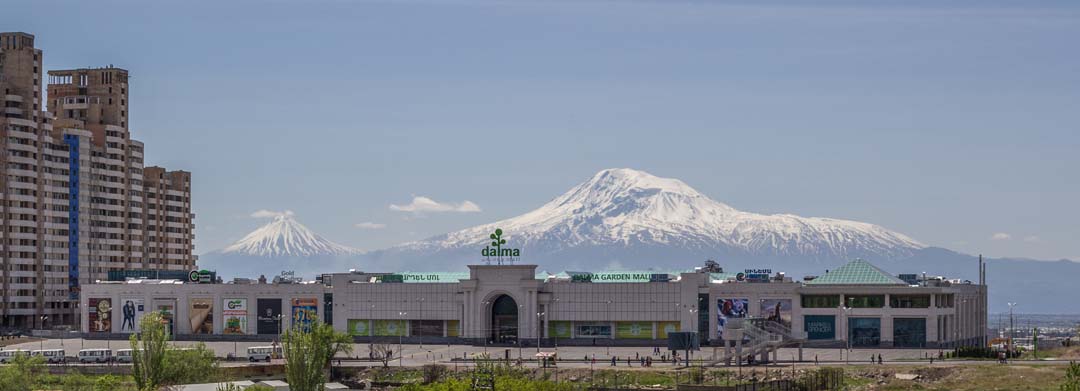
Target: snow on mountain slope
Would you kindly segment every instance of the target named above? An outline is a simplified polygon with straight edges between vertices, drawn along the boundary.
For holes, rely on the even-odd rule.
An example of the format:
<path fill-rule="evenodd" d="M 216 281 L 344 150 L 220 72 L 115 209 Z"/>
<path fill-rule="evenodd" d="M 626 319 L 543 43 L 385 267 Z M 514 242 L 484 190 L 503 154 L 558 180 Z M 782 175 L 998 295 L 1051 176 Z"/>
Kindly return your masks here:
<path fill-rule="evenodd" d="M 221 250 L 221 254 L 238 254 L 267 257 L 305 257 L 325 255 L 342 255 L 359 254 L 359 250 L 335 243 L 316 234 L 293 218 L 291 214 L 275 216 L 272 221 L 250 233 L 240 240 Z"/>
<path fill-rule="evenodd" d="M 839 259 L 871 255 L 877 258 L 900 258 L 926 246 L 902 234 L 868 223 L 825 218 L 808 218 L 788 214 L 766 215 L 740 211 L 709 198 L 677 179 L 663 178 L 632 169 L 606 169 L 537 209 L 516 217 L 398 246 L 384 252 L 389 254 L 425 256 L 469 248 L 479 253 L 495 228 L 503 228 L 511 240 L 509 246 L 523 248 L 525 253 L 562 254 L 575 248 L 620 247 L 626 248 L 661 247 L 692 249 L 750 256 L 796 256 L 817 259 Z"/>

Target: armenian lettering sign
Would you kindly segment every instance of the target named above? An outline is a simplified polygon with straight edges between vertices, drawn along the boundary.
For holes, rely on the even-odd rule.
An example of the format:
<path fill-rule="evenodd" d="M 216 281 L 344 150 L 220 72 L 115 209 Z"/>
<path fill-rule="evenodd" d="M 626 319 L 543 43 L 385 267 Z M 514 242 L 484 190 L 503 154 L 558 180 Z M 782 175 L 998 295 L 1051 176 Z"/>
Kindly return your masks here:
<path fill-rule="evenodd" d="M 438 283 L 443 282 L 456 283 L 463 279 L 469 279 L 468 273 L 395 273 L 393 274 L 388 274 L 375 277 L 375 282 L 384 283 Z"/>

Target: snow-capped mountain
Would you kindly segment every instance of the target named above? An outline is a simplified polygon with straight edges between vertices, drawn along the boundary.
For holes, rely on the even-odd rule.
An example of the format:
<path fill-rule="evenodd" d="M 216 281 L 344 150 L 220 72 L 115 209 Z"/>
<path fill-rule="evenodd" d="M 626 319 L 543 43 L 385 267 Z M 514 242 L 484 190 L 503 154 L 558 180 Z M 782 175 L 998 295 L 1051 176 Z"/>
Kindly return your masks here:
<path fill-rule="evenodd" d="M 333 242 L 315 233 L 297 221 L 290 212 L 275 216 L 269 223 L 258 228 L 238 241 L 220 250 L 201 255 L 198 264 L 202 268 L 217 271 L 218 275 L 227 280 L 237 277 L 257 278 L 261 275 L 271 278 L 284 271 L 291 271 L 302 277 L 309 279 L 320 273 L 335 272 L 341 271 L 352 263 L 350 259 L 362 252 L 359 250 Z"/>
<path fill-rule="evenodd" d="M 519 216 L 401 245 L 378 253 L 386 261 L 401 261 L 410 266 L 414 258 L 433 260 L 438 263 L 422 262 L 430 267 L 438 267 L 440 263 L 477 262 L 490 233 L 499 228 L 506 232 L 510 247 L 520 248 L 527 261 L 566 267 L 595 267 L 599 266 L 640 267 L 668 265 L 667 260 L 686 265 L 695 264 L 707 257 L 776 258 L 797 257 L 805 261 L 862 258 L 874 259 L 907 257 L 926 246 L 907 236 L 872 224 L 845 220 L 797 216 L 788 214 L 766 215 L 741 211 L 705 196 L 680 180 L 657 177 L 645 172 L 629 169 L 606 169 L 537 209 Z"/>
<path fill-rule="evenodd" d="M 238 254 L 271 257 L 304 257 L 326 255 L 343 255 L 358 254 L 359 250 L 335 243 L 320 236 L 295 220 L 291 214 L 284 214 L 274 217 L 271 222 L 257 229 L 238 241 L 220 250 L 224 254 Z"/>

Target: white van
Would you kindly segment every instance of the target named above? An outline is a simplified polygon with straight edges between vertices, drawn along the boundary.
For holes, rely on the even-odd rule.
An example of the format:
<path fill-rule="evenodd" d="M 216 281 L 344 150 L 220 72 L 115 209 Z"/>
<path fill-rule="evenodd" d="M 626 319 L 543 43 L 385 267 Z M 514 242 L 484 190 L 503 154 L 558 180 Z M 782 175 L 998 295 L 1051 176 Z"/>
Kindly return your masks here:
<path fill-rule="evenodd" d="M 132 352 L 134 351 L 131 349 L 118 349 L 115 354 L 114 361 L 118 363 L 132 363 L 133 361 Z"/>
<path fill-rule="evenodd" d="M 282 348 L 278 346 L 256 346 L 247 348 L 247 354 L 249 362 L 262 361 L 270 362 L 272 358 L 278 358 L 282 357 Z"/>
<path fill-rule="evenodd" d="M 10 362 L 14 360 L 16 356 L 23 355 L 25 356 L 30 354 L 30 350 L 17 349 L 12 350 L 0 350 L 0 362 L 5 364 Z"/>
<path fill-rule="evenodd" d="M 64 363 L 66 360 L 65 354 L 65 350 L 61 349 L 49 349 L 45 350 L 35 350 L 31 352 L 31 356 L 40 356 L 44 358 L 46 362 L 51 364 L 56 363 Z"/>
<path fill-rule="evenodd" d="M 79 363 L 106 363 L 112 360 L 113 357 L 112 350 L 108 349 L 84 349 L 79 351 L 78 358 Z"/>

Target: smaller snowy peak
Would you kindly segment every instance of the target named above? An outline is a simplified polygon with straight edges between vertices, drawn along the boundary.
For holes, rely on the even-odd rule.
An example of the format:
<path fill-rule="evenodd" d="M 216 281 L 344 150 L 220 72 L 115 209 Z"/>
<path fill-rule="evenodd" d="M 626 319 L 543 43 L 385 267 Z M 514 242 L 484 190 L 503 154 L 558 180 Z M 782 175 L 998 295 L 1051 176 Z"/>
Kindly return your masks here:
<path fill-rule="evenodd" d="M 272 221 L 250 233 L 240 240 L 220 251 L 224 254 L 238 254 L 267 257 L 305 257 L 325 255 L 344 255 L 357 254 L 362 251 L 353 248 L 335 243 L 318 235 L 294 219 L 293 214 L 288 213 L 274 216 Z"/>

